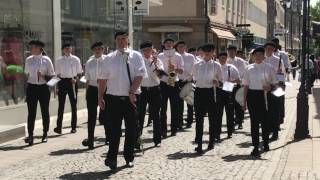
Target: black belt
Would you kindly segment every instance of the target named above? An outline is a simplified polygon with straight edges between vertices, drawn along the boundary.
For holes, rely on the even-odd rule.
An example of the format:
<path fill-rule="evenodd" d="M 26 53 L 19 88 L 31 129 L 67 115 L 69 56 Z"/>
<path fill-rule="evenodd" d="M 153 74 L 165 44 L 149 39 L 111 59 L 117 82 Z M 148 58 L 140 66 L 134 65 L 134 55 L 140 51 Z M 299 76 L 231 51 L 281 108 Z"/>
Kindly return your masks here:
<path fill-rule="evenodd" d="M 28 83 L 26 84 L 30 87 L 47 87 L 47 85 L 45 84 L 36 84 Z"/>
<path fill-rule="evenodd" d="M 141 90 L 147 91 L 156 90 L 160 87 L 158 86 L 153 86 L 151 87 L 141 87 Z"/>
<path fill-rule="evenodd" d="M 118 96 L 107 94 L 107 98 L 110 97 L 108 98 L 113 98 L 123 100 L 129 100 L 129 96 Z"/>

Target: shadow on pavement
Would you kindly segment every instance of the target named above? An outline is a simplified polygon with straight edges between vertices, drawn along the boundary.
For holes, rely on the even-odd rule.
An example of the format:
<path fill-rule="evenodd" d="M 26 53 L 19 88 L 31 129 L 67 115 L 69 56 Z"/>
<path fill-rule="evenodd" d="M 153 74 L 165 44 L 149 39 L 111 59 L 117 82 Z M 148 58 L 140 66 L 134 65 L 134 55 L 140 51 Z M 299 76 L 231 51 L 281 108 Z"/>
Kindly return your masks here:
<path fill-rule="evenodd" d="M 189 153 L 191 152 L 186 152 L 188 153 L 180 151 L 172 154 L 167 155 L 168 159 L 173 160 L 179 160 L 185 158 L 195 158 L 203 156 L 204 155 L 199 154 L 195 152 Z"/>
<path fill-rule="evenodd" d="M 249 142 L 243 142 L 236 145 L 239 146 L 241 148 L 248 148 L 252 146 L 252 143 L 248 141 Z"/>
<path fill-rule="evenodd" d="M 116 170 L 112 170 L 97 172 L 87 172 L 83 173 L 79 172 L 74 172 L 66 174 L 63 175 L 58 178 L 61 179 L 109 179 L 110 176 L 117 173 L 126 168 L 126 166 L 120 166 L 122 167 L 118 167 Z"/>
<path fill-rule="evenodd" d="M 82 149 L 64 149 L 56 151 L 50 152 L 50 154 L 48 155 L 53 156 L 58 156 L 72 154 L 76 154 L 83 153 L 91 150 L 87 149 L 89 148 L 86 148 Z M 95 146 L 94 149 L 99 148 L 105 145 L 98 145 L 100 146 Z"/>
<path fill-rule="evenodd" d="M 19 146 L 0 146 L 0 151 L 7 151 L 22 150 L 29 150 L 24 148 L 30 148 L 36 145 L 41 144 L 43 143 L 39 142 L 36 142 L 38 143 L 34 143 L 33 146 L 30 146 L 26 144 L 27 145 Z"/>
<path fill-rule="evenodd" d="M 253 157 L 249 155 L 229 155 L 227 156 L 222 157 L 223 160 L 227 162 L 241 161 L 244 160 L 267 160 L 260 157 Z"/>

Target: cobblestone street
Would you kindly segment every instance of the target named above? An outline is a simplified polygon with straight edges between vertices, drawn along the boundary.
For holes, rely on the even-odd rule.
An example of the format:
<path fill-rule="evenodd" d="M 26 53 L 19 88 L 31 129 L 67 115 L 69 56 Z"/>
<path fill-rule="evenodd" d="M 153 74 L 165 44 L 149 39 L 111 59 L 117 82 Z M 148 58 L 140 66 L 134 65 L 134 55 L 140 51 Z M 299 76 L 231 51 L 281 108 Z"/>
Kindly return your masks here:
<path fill-rule="evenodd" d="M 223 128 L 222 142 L 216 145 L 214 149 L 200 156 L 195 153 L 193 141 L 195 134 L 194 129 L 195 123 L 191 129 L 187 129 L 182 132 L 178 133 L 176 137 L 170 137 L 164 140 L 159 148 L 153 147 L 152 136 L 152 132 L 150 127 L 144 130 L 144 154 L 140 153 L 136 153 L 135 168 L 124 168 L 125 162 L 121 154 L 118 158 L 118 171 L 111 171 L 104 164 L 107 148 L 104 144 L 103 132 L 104 130 L 102 126 L 97 126 L 96 132 L 97 136 L 96 142 L 94 150 L 88 150 L 81 145 L 81 141 L 86 137 L 85 111 L 79 114 L 81 123 L 77 134 L 65 134 L 58 136 L 52 133 L 47 144 L 36 144 L 42 140 L 40 135 L 35 141 L 36 145 L 28 148 L 21 139 L 13 141 L 0 145 L 0 179 L 109 179 L 179 179 L 183 180 L 192 179 L 320 179 L 319 166 L 314 166 L 310 169 L 293 169 L 287 168 L 290 156 L 290 148 L 293 143 L 292 136 L 294 129 L 296 117 L 296 96 L 298 83 L 294 83 L 293 87 L 288 88 L 286 98 L 286 120 L 282 127 L 279 140 L 275 142 L 271 143 L 271 151 L 263 154 L 260 159 L 254 159 L 248 156 L 252 150 L 251 143 L 248 114 L 247 113 L 243 130 L 237 130 L 232 139 L 226 139 L 227 135 L 225 125 Z M 52 119 L 51 131 L 56 119 Z M 208 140 L 208 133 L 205 134 L 204 140 Z M 122 152 L 123 144 L 120 145 L 120 155 Z M 41 130 L 38 129 L 36 134 L 41 135 Z M 206 131 L 208 131 L 208 123 L 205 124 Z M 69 129 L 64 129 L 64 132 L 69 132 Z M 314 120 L 311 115 L 310 121 Z M 303 160 L 304 155 L 300 156 Z M 310 157 L 306 154 L 306 158 Z"/>

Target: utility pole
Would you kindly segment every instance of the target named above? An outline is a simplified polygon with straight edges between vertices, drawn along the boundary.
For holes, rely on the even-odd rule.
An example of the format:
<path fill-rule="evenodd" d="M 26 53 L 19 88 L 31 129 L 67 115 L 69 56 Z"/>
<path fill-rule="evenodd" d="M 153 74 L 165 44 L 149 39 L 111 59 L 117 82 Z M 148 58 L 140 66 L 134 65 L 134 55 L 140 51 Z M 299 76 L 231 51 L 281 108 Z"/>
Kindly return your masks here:
<path fill-rule="evenodd" d="M 134 47 L 133 36 L 133 31 L 134 33 L 133 26 L 133 5 L 132 0 L 128 0 L 127 2 L 129 3 L 127 4 L 128 10 L 128 34 L 130 46 L 133 48 Z"/>
<path fill-rule="evenodd" d="M 275 16 L 276 14 L 275 10 L 276 12 L 276 7 L 275 0 L 268 0 L 266 1 L 267 3 L 267 25 L 268 23 L 267 32 L 267 40 L 269 40 L 273 39 L 274 35 L 275 23 L 276 25 L 275 21 L 276 17 Z"/>

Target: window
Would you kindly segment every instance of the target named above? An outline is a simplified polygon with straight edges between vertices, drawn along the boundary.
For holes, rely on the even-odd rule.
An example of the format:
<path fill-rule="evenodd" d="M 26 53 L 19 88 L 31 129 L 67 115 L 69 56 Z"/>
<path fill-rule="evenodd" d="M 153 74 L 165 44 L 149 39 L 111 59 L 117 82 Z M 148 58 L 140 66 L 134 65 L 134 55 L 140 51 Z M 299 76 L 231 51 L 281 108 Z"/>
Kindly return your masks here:
<path fill-rule="evenodd" d="M 214 0 L 209 1 L 211 2 L 210 6 L 210 10 L 211 14 L 217 14 L 217 2 L 218 1 Z"/>

